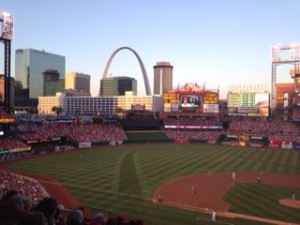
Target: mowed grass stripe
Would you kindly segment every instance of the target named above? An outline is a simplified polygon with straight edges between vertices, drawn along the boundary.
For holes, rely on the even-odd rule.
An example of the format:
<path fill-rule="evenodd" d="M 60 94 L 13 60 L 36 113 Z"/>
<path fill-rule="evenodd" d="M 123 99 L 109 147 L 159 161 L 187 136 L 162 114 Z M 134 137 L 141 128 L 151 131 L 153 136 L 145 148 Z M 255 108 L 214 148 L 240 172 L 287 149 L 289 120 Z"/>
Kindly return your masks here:
<path fill-rule="evenodd" d="M 164 172 L 174 173 L 174 169 L 177 170 L 179 166 L 180 167 L 186 167 L 187 162 L 188 163 L 193 164 L 190 162 L 198 163 L 198 159 L 195 159 L 195 155 L 196 154 L 191 151 L 186 150 L 191 154 L 189 154 L 177 151 L 169 152 L 165 155 L 158 153 L 159 155 L 156 154 L 153 158 L 148 158 L 148 161 L 145 161 L 140 167 L 143 173 L 148 173 L 148 175 L 152 177 L 160 174 Z M 151 169 L 152 170 L 147 171 L 147 168 L 151 168 L 156 166 L 157 170 L 156 171 Z M 182 168 L 181 173 L 185 173 L 183 169 Z"/>
<path fill-rule="evenodd" d="M 271 171 L 275 171 L 275 170 L 279 172 L 282 172 L 285 168 L 288 165 L 285 163 L 283 163 L 282 158 L 282 154 L 283 156 L 284 152 L 281 152 L 277 150 L 273 152 L 272 157 L 270 161 L 273 166 L 273 169 L 272 167 Z"/>
<path fill-rule="evenodd" d="M 280 158 L 280 162 L 281 164 L 285 164 L 286 162 L 290 162 L 289 165 L 290 166 L 287 166 L 281 167 L 279 172 L 284 173 L 289 173 L 290 168 L 293 167 L 292 161 L 291 163 L 290 160 L 289 155 L 292 155 L 290 154 L 286 154 L 286 151 L 285 151 L 279 156 Z"/>
<path fill-rule="evenodd" d="M 141 196 L 141 192 L 142 193 L 138 177 L 137 176 L 136 168 L 134 163 L 133 156 L 134 152 L 132 151 L 127 154 L 123 159 L 120 170 L 119 185 L 119 192 L 124 193 L 131 195 L 135 194 L 133 195 Z"/>
<path fill-rule="evenodd" d="M 283 162 L 287 162 L 289 165 L 290 166 L 286 169 L 286 173 L 292 173 L 290 174 L 300 173 L 299 169 L 298 171 L 298 167 L 300 164 L 300 154 L 297 153 L 299 152 L 294 151 L 293 150 L 291 154 L 288 150 L 284 155 L 284 157 L 285 161 Z"/>

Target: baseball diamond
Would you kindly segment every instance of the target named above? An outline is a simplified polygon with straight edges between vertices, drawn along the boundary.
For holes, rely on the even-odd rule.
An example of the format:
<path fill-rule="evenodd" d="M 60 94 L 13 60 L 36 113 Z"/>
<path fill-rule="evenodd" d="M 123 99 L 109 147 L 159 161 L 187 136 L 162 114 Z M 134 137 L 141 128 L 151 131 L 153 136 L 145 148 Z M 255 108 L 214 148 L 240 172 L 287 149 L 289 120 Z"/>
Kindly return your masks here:
<path fill-rule="evenodd" d="M 112 146 L 102 146 L 81 150 L 72 150 L 1 163 L 5 168 L 38 179 L 51 195 L 57 198 L 68 208 L 80 205 L 109 211 L 114 215 L 123 215 L 128 218 L 142 218 L 146 224 L 178 224 L 211 224 L 211 210 L 217 211 L 217 222 L 223 224 L 299 224 L 299 200 L 291 201 L 291 194 L 296 192 L 296 196 L 300 196 L 300 156 L 298 151 L 279 150 L 203 144 L 144 143 L 142 144 L 128 144 Z M 232 171 L 235 171 L 236 181 L 232 180 Z M 161 203 L 157 202 L 157 195 L 161 195 Z M 195 194 L 191 192 L 191 186 L 195 186 Z M 261 182 L 256 182 L 259 174 Z"/>

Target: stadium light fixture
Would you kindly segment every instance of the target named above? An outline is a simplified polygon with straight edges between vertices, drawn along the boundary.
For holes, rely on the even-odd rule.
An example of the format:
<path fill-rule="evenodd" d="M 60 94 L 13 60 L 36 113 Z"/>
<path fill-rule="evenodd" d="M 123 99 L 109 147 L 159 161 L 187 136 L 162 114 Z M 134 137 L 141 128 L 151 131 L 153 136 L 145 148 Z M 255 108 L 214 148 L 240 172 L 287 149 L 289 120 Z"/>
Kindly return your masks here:
<path fill-rule="evenodd" d="M 6 12 L 4 12 L 1 14 L 1 18 L 0 21 L 2 22 L 2 26 L 1 39 L 5 40 L 9 40 L 9 41 L 13 39 L 13 17 L 10 13 Z"/>

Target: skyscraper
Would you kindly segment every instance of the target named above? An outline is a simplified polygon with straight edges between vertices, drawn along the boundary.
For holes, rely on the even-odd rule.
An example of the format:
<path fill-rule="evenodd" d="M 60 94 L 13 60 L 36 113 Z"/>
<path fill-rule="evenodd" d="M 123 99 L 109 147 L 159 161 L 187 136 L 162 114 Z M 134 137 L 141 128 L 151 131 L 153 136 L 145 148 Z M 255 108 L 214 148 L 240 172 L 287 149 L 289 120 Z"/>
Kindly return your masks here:
<path fill-rule="evenodd" d="M 84 95 L 90 96 L 90 75 L 85 74 L 81 73 L 73 72 L 66 72 L 65 77 L 65 89 L 72 89 L 76 91 L 77 93 L 81 93 Z"/>
<path fill-rule="evenodd" d="M 33 98 L 37 99 L 39 96 L 43 96 L 44 92 L 44 77 L 43 73 L 50 70 L 54 70 L 58 72 L 59 76 L 59 79 L 64 79 L 65 69 L 65 57 L 55 54 L 49 53 L 45 51 L 41 51 L 32 49 L 16 49 L 15 64 L 15 79 L 21 83 L 23 89 L 29 89 L 29 98 Z"/>
<path fill-rule="evenodd" d="M 100 80 L 100 96 L 121 96 L 125 95 L 125 92 L 128 91 L 132 91 L 134 96 L 135 95 L 137 94 L 137 81 L 136 79 L 124 76 L 120 76 L 118 77 L 110 77 L 103 79 Z"/>
<path fill-rule="evenodd" d="M 65 83 L 64 79 L 59 79 L 59 73 L 55 70 L 46 70 L 43 74 L 44 80 L 43 85 L 44 83 L 43 92 L 43 96 L 55 96 L 57 92 L 60 92 L 64 89 Z"/>
<path fill-rule="evenodd" d="M 154 95 L 161 95 L 165 93 L 167 93 L 172 90 L 173 76 L 173 66 L 168 62 L 157 62 L 157 64 L 153 67 L 154 69 Z"/>

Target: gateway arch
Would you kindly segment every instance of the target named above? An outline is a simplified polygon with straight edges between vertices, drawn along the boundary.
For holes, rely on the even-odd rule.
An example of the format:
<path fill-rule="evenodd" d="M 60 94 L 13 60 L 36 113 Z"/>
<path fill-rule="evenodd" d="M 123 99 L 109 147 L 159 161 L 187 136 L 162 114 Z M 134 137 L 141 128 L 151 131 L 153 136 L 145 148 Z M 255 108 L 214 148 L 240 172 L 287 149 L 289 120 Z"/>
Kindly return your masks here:
<path fill-rule="evenodd" d="M 114 57 L 119 51 L 124 50 L 128 50 L 132 52 L 136 57 L 139 63 L 140 67 L 141 68 L 144 81 L 145 91 L 146 91 L 146 95 L 151 95 L 151 91 L 147 74 L 143 63 L 140 57 L 137 53 L 136 51 L 129 47 L 120 47 L 112 53 L 109 59 L 106 64 L 102 77 L 102 79 L 103 79 L 107 78 L 110 65 Z"/>

